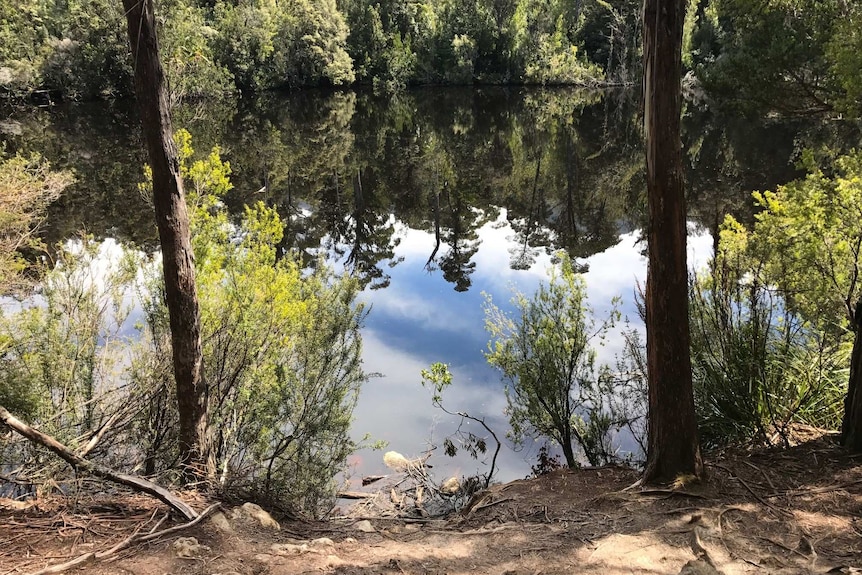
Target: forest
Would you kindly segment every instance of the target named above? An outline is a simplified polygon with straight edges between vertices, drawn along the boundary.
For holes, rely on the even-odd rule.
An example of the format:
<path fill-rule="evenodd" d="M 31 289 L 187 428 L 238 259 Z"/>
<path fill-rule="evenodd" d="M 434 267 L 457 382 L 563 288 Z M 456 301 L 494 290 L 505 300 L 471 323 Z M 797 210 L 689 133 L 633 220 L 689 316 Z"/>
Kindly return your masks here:
<path fill-rule="evenodd" d="M 0 420 L 11 429 L 37 428 L 66 446 L 66 460 L 75 470 L 114 469 L 170 485 L 198 485 L 227 498 L 256 501 L 293 517 L 318 518 L 331 514 L 349 456 L 375 441 L 350 439 L 350 426 L 361 388 L 374 376 L 362 366 L 362 328 L 373 310 L 360 297 L 364 290 L 386 290 L 396 261 L 396 221 L 434 234 L 437 243 L 426 264 L 461 293 L 471 289 L 480 229 L 505 214 L 522 250 L 511 253 L 511 269 L 529 269 L 543 253 L 556 263 L 535 293 L 516 293 L 509 309 L 485 295 L 486 362 L 501 376 L 508 436 L 516 446 L 529 439 L 547 442 L 534 469 L 538 476 L 563 464 L 549 452 L 562 453 L 566 467 L 642 464 L 649 453 L 650 353 L 642 333 L 627 326 L 615 364 L 597 361 L 599 342 L 623 323 L 616 299 L 605 316 L 595 313 L 587 298 L 583 261 L 619 243 L 620 230 L 652 230 L 652 165 L 643 159 L 643 146 L 655 141 L 640 116 L 613 112 L 652 97 L 645 84 L 643 3 L 626 0 L 248 0 L 161 0 L 154 5 L 166 102 L 178 127 L 163 147 L 183 204 L 161 219 L 165 177 L 133 126 L 121 125 L 114 140 L 83 129 L 59 133 L 36 111 L 79 101 L 144 102 L 122 2 L 105 0 L 28 0 L 0 3 L 0 96 L 3 142 L 0 152 Z M 664 482 L 700 472 L 700 453 L 745 444 L 790 446 L 796 425 L 836 431 L 850 453 L 862 451 L 862 195 L 862 3 L 843 0 L 688 0 L 681 29 L 681 90 L 661 86 L 681 100 L 683 123 L 682 138 L 690 222 L 710 232 L 714 247 L 707 266 L 683 275 L 687 356 L 694 429 L 690 464 L 657 473 Z M 23 498 L 77 479 L 57 458 L 10 433 L 0 437 L 0 495 Z M 45 224 L 61 213 L 108 219 L 123 213 L 147 224 L 111 243 Z M 185 222 L 184 264 L 194 263 L 186 302 L 172 309 L 182 285 L 171 285 L 162 219 Z M 471 90 L 491 86 L 546 88 L 518 100 L 518 116 L 479 91 L 468 109 L 443 93 L 413 91 L 424 84 Z M 746 124 L 783 121 L 805 125 L 787 141 L 747 141 Z M 458 382 L 441 361 L 420 373 L 440 409 Z M 443 450 L 485 456 L 491 437 L 472 433 L 445 442 Z M 791 167 L 765 175 L 769 190 L 747 187 L 770 154 Z M 194 349 L 179 347 L 177 313 L 193 310 Z M 648 331 L 656 291 L 645 286 L 636 304 Z M 104 164 L 91 159 L 131 145 L 138 151 Z M 275 91 L 289 93 L 292 112 L 270 108 Z M 350 273 L 338 274 L 325 258 L 330 251 L 347 261 Z M 222 145 L 232 137 L 246 158 L 230 162 Z M 615 440 L 630 435 L 640 450 L 622 455 Z M 194 393 L 198 412 L 192 422 L 181 403 Z M 460 496 L 465 504 L 481 482 L 463 481 Z M 76 196 L 81 181 L 100 191 L 98 196 Z M 482 478 L 486 488 L 495 474 L 494 463 Z M 106 107 L 109 122 L 128 121 Z M 381 99 L 391 107 L 376 117 Z"/>
<path fill-rule="evenodd" d="M 459 0 L 309 1 L 299 0 L 209 1 L 166 0 L 157 5 L 161 53 L 173 98 L 225 97 L 231 94 L 317 86 L 371 85 L 386 93 L 419 84 L 520 84 L 598 86 L 639 84 L 641 66 L 641 2 L 629 0 Z M 839 112 L 853 114 L 861 99 L 859 3 L 840 0 L 688 0 L 683 41 L 683 61 L 688 73 L 685 87 L 727 105 L 792 113 Z M 120 2 L 105 0 L 31 0 L 0 5 L 0 95 L 48 101 L 123 97 L 132 94 L 132 71 Z"/>

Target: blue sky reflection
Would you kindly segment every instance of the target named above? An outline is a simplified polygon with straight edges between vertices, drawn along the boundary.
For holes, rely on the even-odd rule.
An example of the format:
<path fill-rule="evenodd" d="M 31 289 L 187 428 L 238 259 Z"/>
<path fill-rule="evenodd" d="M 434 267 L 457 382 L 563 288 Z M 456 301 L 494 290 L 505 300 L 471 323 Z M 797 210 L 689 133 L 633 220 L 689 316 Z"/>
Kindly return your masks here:
<path fill-rule="evenodd" d="M 372 306 L 363 331 L 365 370 L 383 375 L 366 383 L 354 414 L 353 436 L 358 440 L 366 433 L 376 440 L 386 440 L 388 448 L 416 458 L 431 445 L 442 445 L 443 438 L 456 430 L 459 418 L 452 418 L 432 406 L 430 392 L 421 386 L 420 370 L 438 361 L 450 364 L 454 385 L 444 393 L 444 404 L 452 411 L 462 410 L 484 419 L 502 440 L 509 426 L 504 411 L 506 403 L 500 375 L 486 364 L 483 354 L 489 340 L 483 326 L 483 291 L 491 295 L 496 305 L 509 311 L 513 288 L 530 295 L 546 277 L 552 258 L 543 252 L 527 270 L 512 270 L 509 264 L 512 233 L 503 210 L 498 220 L 479 228 L 481 245 L 473 260 L 476 264 L 471 290 L 457 293 L 438 271 L 428 272 L 424 266 L 434 247 L 434 236 L 430 232 L 401 228 L 401 241 L 394 254 L 403 261 L 389 270 L 392 284 L 384 290 L 366 290 L 360 298 Z M 588 259 L 589 269 L 586 278 L 589 301 L 599 317 L 606 315 L 613 297 L 622 297 L 622 310 L 636 328 L 643 329 L 634 307 L 634 285 L 645 280 L 646 265 L 637 231 L 621 235 L 618 244 Z M 504 440 L 497 479 L 505 481 L 529 475 L 538 446 L 513 451 L 510 442 Z M 487 471 L 487 467 L 462 454 L 453 459 L 445 457 L 440 446 L 429 460 L 439 481 L 449 476 Z M 381 452 L 363 450 L 352 457 L 354 480 L 365 475 L 386 473 Z M 691 267 L 702 267 L 709 255 L 713 241 L 707 233 L 691 233 L 689 239 L 689 262 Z M 622 348 L 622 337 L 613 332 L 598 353 L 598 363 L 611 363 Z"/>

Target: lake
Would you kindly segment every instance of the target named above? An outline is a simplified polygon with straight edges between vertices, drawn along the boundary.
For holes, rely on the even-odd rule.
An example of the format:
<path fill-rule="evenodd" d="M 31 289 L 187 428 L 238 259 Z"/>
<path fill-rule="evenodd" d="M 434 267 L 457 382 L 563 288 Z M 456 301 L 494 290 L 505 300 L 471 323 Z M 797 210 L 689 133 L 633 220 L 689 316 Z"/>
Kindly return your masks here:
<path fill-rule="evenodd" d="M 623 298 L 622 311 L 636 327 L 641 325 L 633 303 L 637 283 L 645 280 L 644 246 L 639 240 L 646 216 L 642 134 L 637 95 L 630 92 L 591 93 L 567 89 L 428 89 L 382 98 L 366 92 L 306 92 L 221 102 L 186 103 L 174 114 L 175 127 L 189 128 L 198 153 L 219 145 L 232 167 L 234 188 L 225 200 L 235 212 L 246 202 L 262 200 L 277 208 L 287 223 L 284 249 L 300 249 L 310 260 L 323 252 L 336 268 L 358 274 L 365 286 L 361 299 L 372 305 L 363 332 L 365 370 L 379 374 L 365 385 L 355 412 L 354 438 L 369 436 L 412 458 L 455 432 L 458 422 L 432 407 L 431 393 L 420 386 L 420 370 L 437 361 L 449 363 L 455 382 L 443 397 L 447 408 L 484 418 L 502 439 L 507 430 L 503 382 L 483 359 L 488 339 L 483 326 L 483 292 L 503 307 L 515 289 L 530 294 L 545 277 L 555 251 L 566 250 L 585 272 L 590 304 L 603 316 L 615 295 Z M 8 151 L 39 151 L 57 167 L 74 168 L 78 181 L 51 208 L 44 234 L 49 242 L 61 241 L 83 230 L 154 250 L 156 234 L 151 209 L 137 190 L 145 157 L 133 102 L 102 102 L 3 112 L 0 128 Z M 751 218 L 750 191 L 772 187 L 799 175 L 792 161 L 801 148 L 842 141 L 842 131 L 856 128 L 811 120 L 755 121 L 688 107 L 683 122 L 690 218 L 690 261 L 701 267 L 711 254 L 713 232 L 728 211 L 744 221 Z M 498 479 L 504 481 L 528 475 L 538 453 L 536 444 L 517 451 L 502 449 Z M 487 470 L 465 455 L 449 460 L 438 446 L 431 459 L 437 479 Z M 353 477 L 384 472 L 382 452 L 363 450 L 352 456 Z M 621 350 L 620 336 L 613 335 L 599 354 L 599 361 L 611 362 Z M 622 452 L 636 450 L 632 440 L 620 437 Z"/>

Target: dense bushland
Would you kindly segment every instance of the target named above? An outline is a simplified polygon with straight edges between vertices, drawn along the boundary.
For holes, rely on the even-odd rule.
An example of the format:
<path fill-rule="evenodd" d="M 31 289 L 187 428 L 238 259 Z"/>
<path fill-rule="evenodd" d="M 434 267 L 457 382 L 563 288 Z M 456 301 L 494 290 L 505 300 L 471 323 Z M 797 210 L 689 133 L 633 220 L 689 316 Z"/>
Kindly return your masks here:
<path fill-rule="evenodd" d="M 538 2 L 531 0 L 460 2 L 433 0 L 423 3 L 389 0 L 382 2 L 353 1 L 257 0 L 252 2 L 171 0 L 158 3 L 162 54 L 174 99 L 286 87 L 350 85 L 356 81 L 389 91 L 419 83 L 515 83 L 597 85 L 605 81 L 631 82 L 638 66 L 638 26 L 634 2 Z M 79 0 L 63 3 L 34 0 L 21 9 L 7 2 L 0 9 L 0 89 L 7 95 L 30 95 L 41 101 L 58 97 L 77 99 L 131 95 L 131 66 L 120 3 L 107 0 Z"/>
<path fill-rule="evenodd" d="M 348 434 L 352 411 L 360 387 L 367 377 L 362 369 L 360 328 L 365 312 L 355 300 L 360 284 L 353 276 L 335 277 L 322 263 L 309 272 L 292 253 L 278 250 L 284 227 L 276 212 L 261 203 L 248 207 L 238 222 L 230 220 L 220 197 L 230 188 L 230 167 L 220 159 L 217 148 L 203 158 L 195 158 L 187 131 L 177 133 L 183 175 L 189 189 L 204 347 L 204 378 L 207 384 L 214 463 L 219 475 L 210 479 L 215 490 L 269 503 L 286 511 L 309 516 L 326 515 L 335 500 L 335 478 L 356 446 Z M 160 269 L 149 256 L 110 242 L 100 244 L 85 237 L 63 244 L 56 263 L 39 284 L 39 291 L 0 313 L 0 399 L 32 423 L 84 454 L 123 470 L 171 479 L 178 471 L 177 426 L 167 318 Z M 73 480 L 42 451 L 9 437 L 0 444 L 4 463 L 12 466 L 17 483 L 38 483 L 47 475 L 60 482 Z"/>

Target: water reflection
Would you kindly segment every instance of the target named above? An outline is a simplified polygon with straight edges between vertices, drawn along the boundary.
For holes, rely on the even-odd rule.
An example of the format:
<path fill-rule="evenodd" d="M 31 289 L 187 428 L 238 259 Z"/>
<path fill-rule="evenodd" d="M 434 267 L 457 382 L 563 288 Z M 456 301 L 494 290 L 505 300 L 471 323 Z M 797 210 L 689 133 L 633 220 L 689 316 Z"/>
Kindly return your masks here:
<path fill-rule="evenodd" d="M 486 418 L 502 437 L 505 429 L 503 385 L 481 356 L 486 344 L 480 294 L 488 291 L 499 305 L 509 299 L 511 286 L 530 294 L 542 278 L 555 250 L 566 249 L 586 272 L 591 304 L 602 314 L 613 296 L 623 296 L 624 312 L 634 320 L 633 291 L 645 268 L 637 238 L 644 221 L 644 179 L 642 141 L 637 96 L 626 92 L 601 95 L 570 90 L 458 89 L 420 89 L 386 101 L 366 92 L 270 94 L 257 99 L 200 104 L 177 110 L 174 123 L 190 130 L 199 153 L 219 144 L 233 171 L 234 189 L 225 200 L 237 214 L 245 202 L 260 200 L 277 207 L 287 224 L 283 249 L 299 249 L 312 264 L 320 254 L 365 282 L 364 298 L 373 305 L 364 334 L 366 370 L 386 375 L 368 383 L 356 412 L 355 438 L 367 433 L 412 456 L 452 431 L 455 424 L 433 410 L 429 393 L 420 386 L 419 370 L 436 361 L 450 362 L 456 384 L 447 392 L 446 404 Z M 144 156 L 132 103 L 67 105 L 47 110 L 16 111 L 2 126 L 8 151 L 41 152 L 58 167 L 75 169 L 79 180 L 51 210 L 46 235 L 48 242 L 69 238 L 83 228 L 99 237 L 115 237 L 152 249 L 157 241 L 150 207 L 137 191 Z M 728 210 L 745 220 L 751 190 L 769 188 L 794 176 L 793 153 L 804 145 L 841 141 L 841 132 L 855 127 L 806 121 L 758 123 L 691 109 L 684 120 L 691 216 L 695 229 L 714 230 Z M 534 454 L 503 451 L 501 480 L 526 475 Z M 382 472 L 380 454 L 363 452 L 357 474 Z M 442 473 L 475 471 L 477 463 L 462 459 L 444 464 L 435 456 Z M 710 234 L 694 233 L 693 245 L 700 259 L 710 251 Z M 612 339 L 600 355 L 600 361 L 612 361 L 622 344 Z"/>

